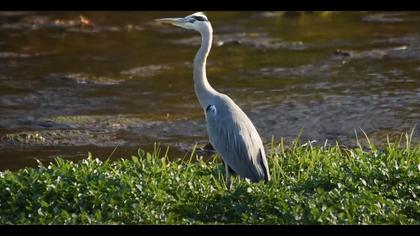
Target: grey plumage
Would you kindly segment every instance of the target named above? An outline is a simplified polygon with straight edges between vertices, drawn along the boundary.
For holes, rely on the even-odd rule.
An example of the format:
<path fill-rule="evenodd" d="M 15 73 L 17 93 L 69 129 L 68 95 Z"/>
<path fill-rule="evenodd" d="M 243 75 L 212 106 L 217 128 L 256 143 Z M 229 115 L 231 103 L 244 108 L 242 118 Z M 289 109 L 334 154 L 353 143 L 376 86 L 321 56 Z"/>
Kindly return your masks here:
<path fill-rule="evenodd" d="M 199 12 L 183 18 L 170 18 L 158 19 L 157 21 L 197 31 L 201 34 L 202 41 L 201 46 L 194 59 L 194 69 L 193 73 L 194 85 L 194 89 L 199 102 L 205 114 L 209 139 L 214 148 L 221 156 L 225 164 L 226 180 L 227 188 L 230 189 L 230 176 L 229 167 L 242 178 L 246 178 L 254 182 L 262 180 L 269 181 L 270 175 L 264 147 L 261 139 L 255 127 L 248 117 L 236 103 L 231 98 L 224 94 L 217 92 L 208 82 L 206 74 L 206 62 L 212 43 L 212 37 L 213 31 L 210 23 L 207 18 L 203 13 Z"/>

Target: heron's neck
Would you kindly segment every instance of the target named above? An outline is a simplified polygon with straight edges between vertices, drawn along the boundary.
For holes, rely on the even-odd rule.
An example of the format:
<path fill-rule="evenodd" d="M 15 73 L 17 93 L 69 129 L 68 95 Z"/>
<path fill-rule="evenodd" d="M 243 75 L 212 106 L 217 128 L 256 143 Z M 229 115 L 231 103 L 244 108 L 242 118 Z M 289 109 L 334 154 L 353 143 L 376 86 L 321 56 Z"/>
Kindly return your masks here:
<path fill-rule="evenodd" d="M 202 107 L 205 109 L 209 102 L 208 101 L 216 92 L 211 86 L 208 82 L 206 74 L 206 61 L 212 45 L 212 29 L 210 25 L 208 30 L 204 30 L 201 32 L 201 39 L 202 41 L 201 46 L 196 55 L 194 59 L 194 70 L 193 75 L 195 92 Z"/>

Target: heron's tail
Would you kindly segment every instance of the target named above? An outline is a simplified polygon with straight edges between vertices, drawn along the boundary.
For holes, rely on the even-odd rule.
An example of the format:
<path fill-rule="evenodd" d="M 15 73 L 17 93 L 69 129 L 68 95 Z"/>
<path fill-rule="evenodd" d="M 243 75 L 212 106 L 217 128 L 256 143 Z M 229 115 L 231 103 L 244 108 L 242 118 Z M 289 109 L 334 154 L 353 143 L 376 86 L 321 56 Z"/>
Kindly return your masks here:
<path fill-rule="evenodd" d="M 269 173 L 268 172 L 265 174 L 265 177 L 264 180 L 266 184 L 267 182 L 271 181 L 271 178 Z"/>
<path fill-rule="evenodd" d="M 264 150 L 261 150 L 261 148 L 259 154 L 260 164 L 262 168 L 264 173 L 264 177 L 265 183 L 269 182 L 271 179 L 270 172 L 269 174 L 268 162 L 267 162 Z"/>
<path fill-rule="evenodd" d="M 264 170 L 264 179 L 265 183 L 269 182 L 271 179 L 270 172 L 269 174 L 268 166 L 262 165 Z"/>

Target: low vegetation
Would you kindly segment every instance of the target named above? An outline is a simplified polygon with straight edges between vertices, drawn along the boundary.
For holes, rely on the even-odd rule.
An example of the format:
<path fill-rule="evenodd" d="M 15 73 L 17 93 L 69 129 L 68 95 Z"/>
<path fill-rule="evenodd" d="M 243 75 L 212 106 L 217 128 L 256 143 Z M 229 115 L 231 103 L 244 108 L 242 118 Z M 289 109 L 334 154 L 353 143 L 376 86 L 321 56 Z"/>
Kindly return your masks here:
<path fill-rule="evenodd" d="M 304 144 L 297 140 L 286 146 L 282 139 L 279 144 L 272 143 L 271 151 L 268 157 L 272 178 L 271 182 L 267 184 L 262 183 L 252 184 L 235 179 L 232 184 L 232 192 L 226 191 L 224 180 L 224 170 L 218 158 L 204 160 L 193 154 L 189 160 L 169 161 L 167 154 L 156 147 L 154 153 L 146 153 L 140 149 L 138 153 L 130 159 L 123 159 L 116 161 L 100 160 L 89 155 L 86 159 L 75 163 L 58 158 L 55 162 L 45 166 L 41 162 L 37 168 L 27 168 L 14 172 L 7 171 L 0 173 L 0 223 L 5 224 L 420 224 L 420 203 L 418 197 L 420 193 L 420 145 L 412 146 L 410 135 L 405 135 L 399 141 L 387 143 L 380 147 L 370 144 L 366 147 L 347 148 L 339 145 L 313 145 L 309 142 Z"/>

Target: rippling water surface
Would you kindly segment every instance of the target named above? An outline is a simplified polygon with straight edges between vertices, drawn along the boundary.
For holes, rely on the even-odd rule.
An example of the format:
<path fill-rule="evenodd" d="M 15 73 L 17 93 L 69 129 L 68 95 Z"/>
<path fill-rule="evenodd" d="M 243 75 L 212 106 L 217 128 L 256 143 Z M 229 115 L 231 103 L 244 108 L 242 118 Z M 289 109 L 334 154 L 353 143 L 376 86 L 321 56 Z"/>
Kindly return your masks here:
<path fill-rule="evenodd" d="M 111 158 L 129 157 L 136 154 L 138 146 L 151 150 L 155 141 L 164 147 L 169 146 L 173 156 L 181 157 L 197 143 L 203 147 L 207 142 L 204 117 L 193 92 L 192 75 L 192 60 L 200 43 L 197 33 L 155 24 L 154 18 L 186 16 L 192 12 L 0 12 L 0 170 L 36 165 L 35 159 L 50 161 L 57 156 L 72 160 L 83 158 L 88 151 L 105 158 L 116 148 Z M 207 70 L 209 79 L 214 88 L 231 96 L 251 118 L 267 145 L 272 137 L 290 140 L 300 133 L 303 140 L 317 140 L 321 145 L 326 140 L 352 146 L 355 142 L 355 130 L 360 136 L 362 128 L 377 143 L 413 128 L 420 121 L 420 12 L 206 12 L 214 28 L 214 44 L 208 62 Z M 419 142 L 420 131 L 418 127 L 414 132 L 414 141 Z"/>

